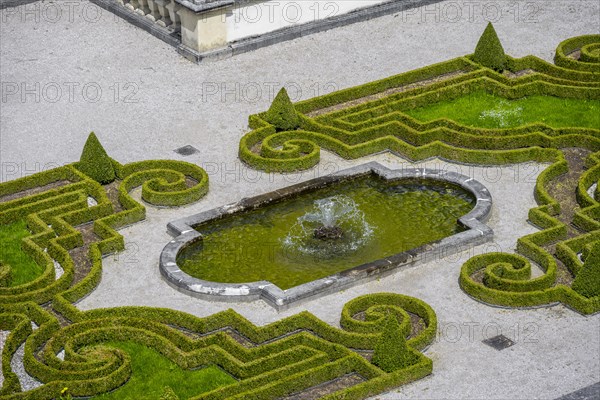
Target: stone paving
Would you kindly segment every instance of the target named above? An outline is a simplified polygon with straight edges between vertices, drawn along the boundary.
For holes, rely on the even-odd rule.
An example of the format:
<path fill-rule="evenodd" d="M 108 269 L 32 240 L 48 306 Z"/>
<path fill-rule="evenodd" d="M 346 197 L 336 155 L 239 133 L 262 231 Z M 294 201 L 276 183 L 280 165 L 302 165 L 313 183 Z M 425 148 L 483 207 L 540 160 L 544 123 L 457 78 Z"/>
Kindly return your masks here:
<path fill-rule="evenodd" d="M 43 3 L 32 3 L 40 6 L 37 21 L 22 8 L 0 10 L 0 78 L 3 86 L 0 107 L 0 154 L 3 182 L 77 160 L 88 133 L 94 129 L 110 155 L 122 163 L 153 158 L 181 159 L 202 165 L 211 175 L 211 187 L 208 196 L 196 204 L 176 209 L 159 209 L 148 206 L 148 220 L 120 230 L 128 244 L 125 252 L 105 259 L 102 283 L 78 305 L 82 309 L 131 305 L 167 307 L 203 316 L 231 307 L 255 323 L 264 324 L 306 309 L 331 324 L 337 324 L 342 305 L 354 297 L 370 292 L 391 291 L 418 297 L 432 306 L 439 317 L 440 336 L 425 354 L 435 362 L 433 375 L 377 398 L 394 399 L 554 399 L 600 381 L 600 315 L 584 317 L 563 306 L 524 310 L 494 308 L 474 301 L 458 288 L 459 268 L 471 255 L 486 251 L 512 251 L 518 237 L 536 231 L 526 220 L 528 210 L 534 206 L 533 185 L 544 164 L 522 164 L 500 168 L 471 167 L 432 160 L 417 166 L 442 167 L 476 178 L 489 188 L 495 203 L 488 224 L 495 232 L 493 242 L 356 287 L 278 313 L 261 301 L 240 304 L 207 302 L 174 291 L 160 276 L 157 257 L 170 238 L 165 229 L 169 221 L 369 161 L 377 161 L 391 168 L 415 166 L 389 153 L 347 162 L 325 152 L 317 168 L 297 174 L 264 174 L 244 167 L 237 158 L 238 140 L 247 130 L 247 115 L 266 109 L 280 86 L 285 83 L 294 101 L 360 84 L 472 52 L 488 18 L 492 19 L 508 54 L 518 56 L 533 54 L 550 61 L 560 40 L 600 30 L 600 4 L 596 1 L 448 2 L 324 32 L 213 63 L 195 65 L 180 57 L 173 48 L 85 1 L 78 2 L 70 18 L 66 2 L 57 1 L 63 12 L 58 20 L 44 13 Z M 517 343 L 502 352 L 488 346 L 481 341 L 500 332 Z M 185 158 L 171 151 L 189 143 L 200 151 Z M 489 4 L 494 4 L 502 15 L 497 21 Z M 461 22 L 454 22 L 456 13 L 461 12 Z"/>

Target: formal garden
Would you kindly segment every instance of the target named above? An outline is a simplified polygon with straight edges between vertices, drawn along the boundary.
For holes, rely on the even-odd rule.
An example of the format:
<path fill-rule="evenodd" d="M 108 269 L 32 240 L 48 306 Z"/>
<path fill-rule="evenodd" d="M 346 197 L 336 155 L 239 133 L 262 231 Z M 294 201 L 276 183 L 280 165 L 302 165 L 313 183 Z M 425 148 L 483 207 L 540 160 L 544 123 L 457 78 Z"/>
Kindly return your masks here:
<path fill-rule="evenodd" d="M 366 399 L 431 375 L 436 361 L 426 353 L 438 330 L 436 310 L 420 299 L 399 293 L 375 292 L 354 298 L 344 304 L 337 328 L 299 307 L 296 313 L 260 327 L 231 308 L 202 318 L 175 309 L 134 306 L 82 310 L 77 303 L 96 290 L 102 279 L 104 259 L 125 250 L 125 239 L 119 231 L 146 219 L 146 206 L 176 208 L 199 202 L 212 190 L 207 172 L 197 164 L 181 161 L 153 160 L 121 164 L 106 153 L 98 137 L 91 132 L 77 162 L 0 184 L 0 330 L 8 332 L 2 348 L 2 399 L 142 399 L 264 399 Z M 436 157 L 461 164 L 490 166 L 534 162 L 550 165 L 537 178 L 534 189 L 537 205 L 527 216 L 537 231 L 519 238 L 514 252 L 490 252 L 470 257 L 454 277 L 465 295 L 489 307 L 530 308 L 563 304 L 571 312 L 591 318 L 600 308 L 600 35 L 576 36 L 557 45 L 554 65 L 533 56 L 513 58 L 506 54 L 492 24 L 488 25 L 472 54 L 374 82 L 294 103 L 282 88 L 269 110 L 249 117 L 250 129 L 239 142 L 239 158 L 251 168 L 279 174 L 311 169 L 320 163 L 322 149 L 350 160 L 388 151 L 415 162 Z M 371 163 L 209 211 L 171 222 L 168 228 L 175 238 L 165 246 L 158 269 L 174 290 L 212 301 L 264 301 L 279 310 L 373 280 L 384 280 L 432 254 L 451 254 L 459 244 L 478 245 L 491 240 L 493 233 L 486 223 L 495 202 L 484 184 L 459 174 L 431 169 L 396 171 Z M 249 239 L 253 243 L 272 242 L 277 256 L 238 263 Z M 12 370 L 19 350 L 26 375 L 38 383 L 32 388 L 23 388 L 23 373 Z M 130 194 L 141 186 L 141 201 Z"/>

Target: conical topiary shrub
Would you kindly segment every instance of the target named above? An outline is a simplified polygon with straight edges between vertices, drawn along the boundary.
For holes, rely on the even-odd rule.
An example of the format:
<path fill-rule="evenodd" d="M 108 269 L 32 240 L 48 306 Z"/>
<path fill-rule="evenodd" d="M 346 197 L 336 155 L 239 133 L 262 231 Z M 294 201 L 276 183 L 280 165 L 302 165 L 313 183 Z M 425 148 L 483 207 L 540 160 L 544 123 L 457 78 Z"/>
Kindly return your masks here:
<path fill-rule="evenodd" d="M 476 47 L 472 60 L 486 67 L 497 71 L 501 71 L 505 69 L 507 59 L 504 50 L 495 30 L 491 22 L 488 24 L 481 37 Z"/>
<path fill-rule="evenodd" d="M 93 132 L 89 136 L 84 146 L 78 167 L 80 171 L 101 184 L 107 184 L 113 182 L 116 177 L 112 161 Z"/>
<path fill-rule="evenodd" d="M 414 364 L 418 361 L 416 355 L 409 349 L 404 336 L 400 329 L 400 325 L 395 316 L 389 315 L 384 322 L 384 327 L 381 335 L 375 347 L 373 356 L 372 363 L 388 373 L 407 367 Z"/>
<path fill-rule="evenodd" d="M 600 296 L 600 241 L 593 246 L 593 247 L 590 253 L 587 257 L 580 271 L 579 271 L 572 284 L 572 289 L 584 296 L 588 298 Z"/>
<path fill-rule="evenodd" d="M 300 126 L 300 119 L 284 87 L 282 88 L 275 98 L 271 106 L 265 115 L 265 120 L 276 127 L 278 131 L 294 130 Z"/>

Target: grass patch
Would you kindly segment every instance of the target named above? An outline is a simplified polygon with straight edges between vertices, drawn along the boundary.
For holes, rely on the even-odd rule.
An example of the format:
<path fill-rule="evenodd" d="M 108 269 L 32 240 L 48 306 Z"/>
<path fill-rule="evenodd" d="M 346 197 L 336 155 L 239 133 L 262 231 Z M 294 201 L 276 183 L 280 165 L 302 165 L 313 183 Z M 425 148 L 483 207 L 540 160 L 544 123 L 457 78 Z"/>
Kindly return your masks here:
<path fill-rule="evenodd" d="M 549 96 L 532 96 L 514 100 L 510 100 L 482 91 L 478 91 L 466 96 L 460 97 L 452 100 L 435 103 L 427 106 L 404 111 L 405 113 L 420 121 L 430 121 L 442 118 L 446 118 L 467 126 L 485 128 L 511 128 L 532 123 L 544 123 L 554 128 L 569 127 L 600 128 L 600 100 L 590 100 L 568 99 Z"/>
<path fill-rule="evenodd" d="M 29 255 L 22 250 L 21 245 L 22 239 L 31 235 L 28 229 L 25 221 L 21 220 L 11 224 L 0 226 L 0 262 L 11 267 L 11 278 L 9 282 L 9 287 L 18 286 L 31 281 L 40 276 L 43 271 L 43 266 L 38 265 Z"/>
<path fill-rule="evenodd" d="M 126 384 L 112 392 L 93 397 L 93 399 L 104 400 L 120 400 L 159 399 L 166 386 L 171 387 L 181 400 L 186 399 L 228 384 L 236 382 L 234 378 L 215 366 L 210 366 L 195 370 L 185 370 L 156 351 L 145 346 L 132 342 L 108 342 L 102 345 L 118 348 L 130 354 L 132 365 L 132 375 Z"/>

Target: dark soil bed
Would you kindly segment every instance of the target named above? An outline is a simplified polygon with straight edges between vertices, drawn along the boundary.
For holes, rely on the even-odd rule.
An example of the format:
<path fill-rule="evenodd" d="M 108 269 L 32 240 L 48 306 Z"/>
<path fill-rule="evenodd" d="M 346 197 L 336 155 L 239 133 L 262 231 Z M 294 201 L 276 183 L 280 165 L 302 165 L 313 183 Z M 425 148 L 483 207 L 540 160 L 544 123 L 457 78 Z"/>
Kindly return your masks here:
<path fill-rule="evenodd" d="M 0 197 L 0 203 L 4 202 L 8 202 L 14 200 L 26 197 L 41 193 L 64 186 L 74 183 L 67 180 L 61 180 L 45 185 L 36 187 L 15 193 L 6 195 Z"/>
<path fill-rule="evenodd" d="M 360 374 L 352 373 L 338 378 L 310 388 L 283 398 L 281 399 L 290 400 L 309 400 L 318 399 L 342 389 L 353 386 L 366 381 Z"/>

